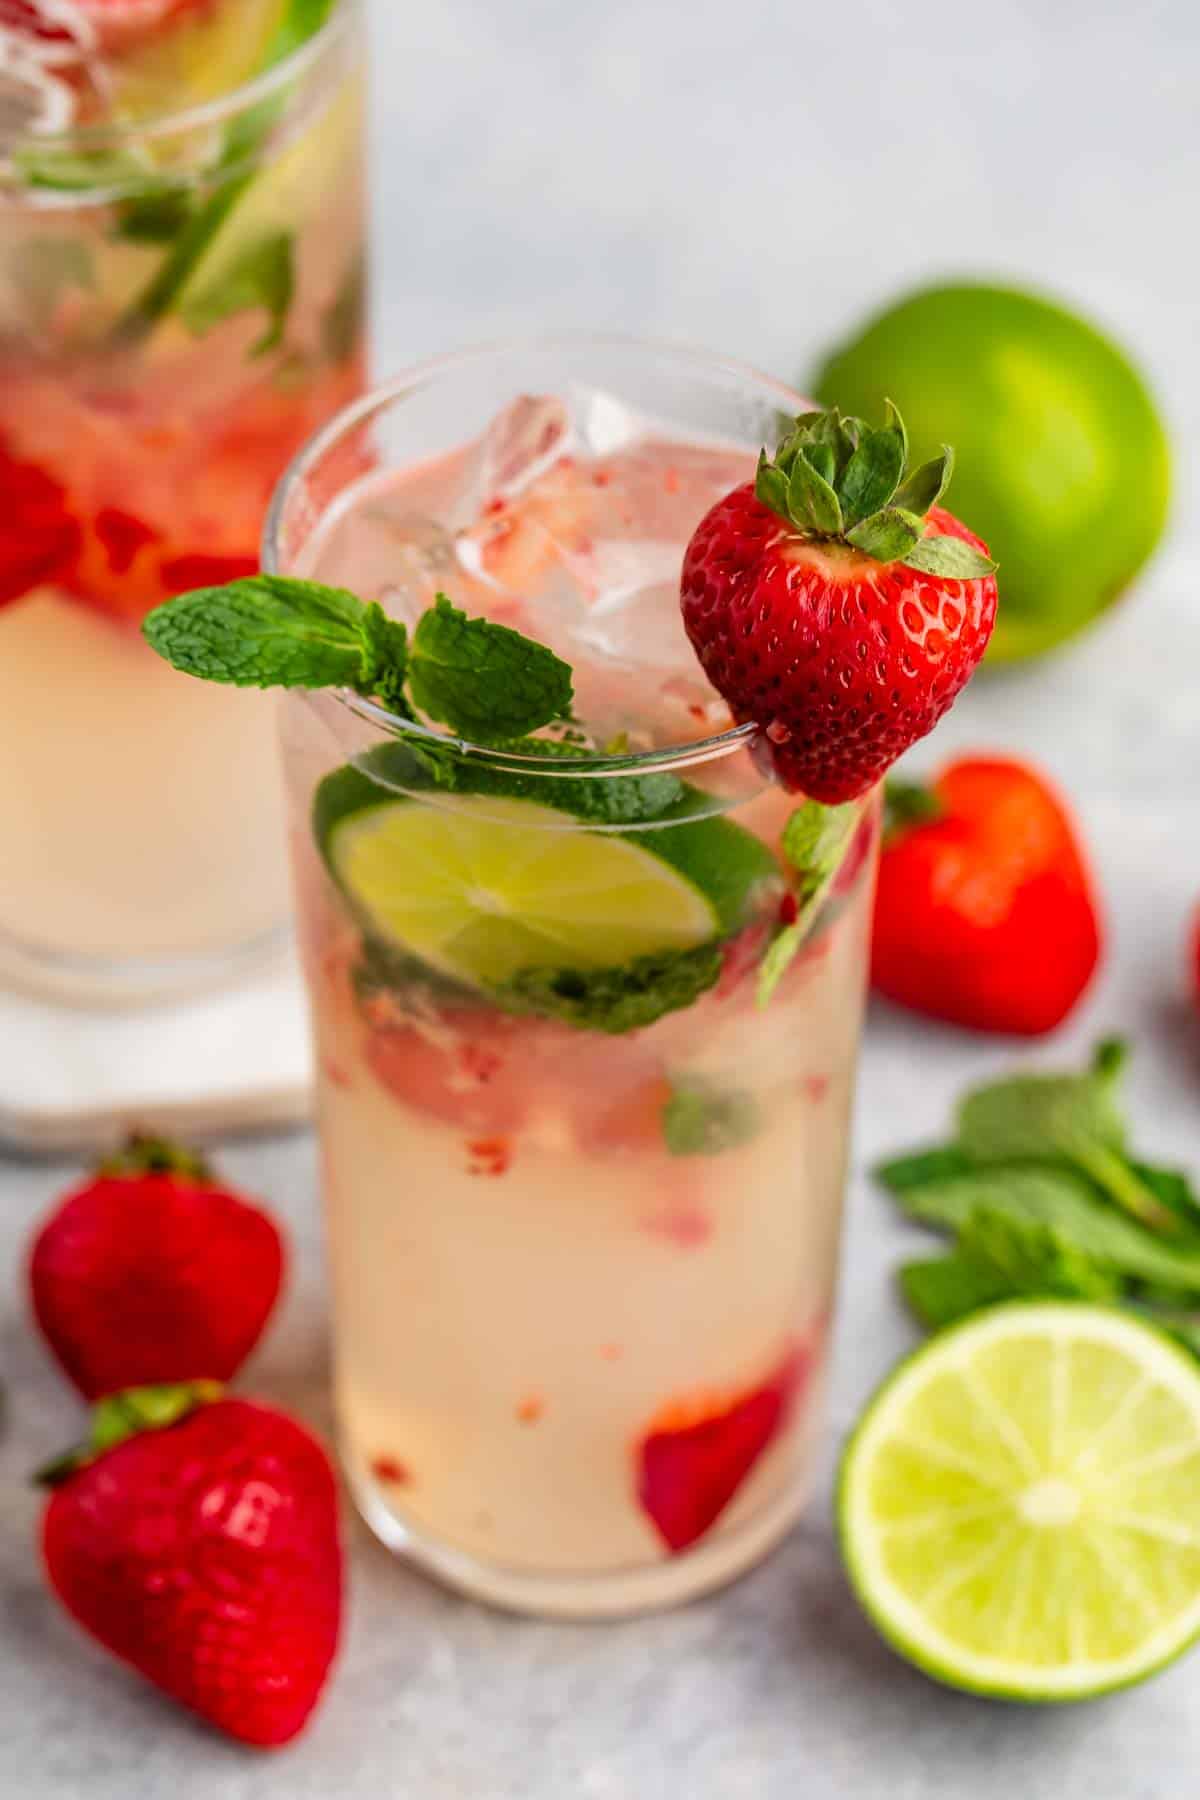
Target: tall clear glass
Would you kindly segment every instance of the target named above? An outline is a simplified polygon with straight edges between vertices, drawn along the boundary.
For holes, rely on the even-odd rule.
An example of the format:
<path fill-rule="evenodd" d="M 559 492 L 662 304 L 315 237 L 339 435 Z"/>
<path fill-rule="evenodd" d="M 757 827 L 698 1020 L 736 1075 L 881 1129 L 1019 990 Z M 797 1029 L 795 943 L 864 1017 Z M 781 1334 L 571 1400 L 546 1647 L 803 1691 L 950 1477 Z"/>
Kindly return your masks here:
<path fill-rule="evenodd" d="M 222 0 L 184 16 L 179 34 L 146 53 L 167 112 L 95 105 L 60 135 L 16 132 L 0 54 L 0 212 L 0 940 L 0 982 L 77 1002 L 130 1003 L 206 986 L 237 975 L 280 944 L 288 906 L 273 705 L 269 698 L 187 680 L 150 653 L 138 633 L 144 612 L 170 594 L 256 571 L 262 524 L 273 486 L 302 441 L 363 388 L 362 30 L 357 0 L 339 0 L 323 28 L 257 77 L 220 91 L 220 70 L 244 61 L 245 34 L 287 20 L 285 0 Z M 186 57 L 219 91 L 180 112 L 169 57 Z"/>
<path fill-rule="evenodd" d="M 795 804 L 759 771 L 751 727 L 734 728 L 683 639 L 677 600 L 681 551 L 707 505 L 744 477 L 800 397 L 741 366 L 633 341 L 571 340 L 468 354 L 419 368 L 345 413 L 300 456 L 275 499 L 264 566 L 345 586 L 412 622 L 438 593 L 548 641 L 574 664 L 577 716 L 591 736 L 495 749 L 454 741 L 349 695 L 291 695 L 282 716 L 294 862 L 315 1036 L 341 1440 L 348 1477 L 365 1518 L 386 1543 L 466 1592 L 533 1613 L 602 1616 L 676 1602 L 728 1580 L 764 1555 L 803 1508 L 817 1449 L 867 956 L 877 827 L 868 801 L 799 952 L 765 1006 L 758 996 L 765 948 L 795 914 L 780 836 Z"/>

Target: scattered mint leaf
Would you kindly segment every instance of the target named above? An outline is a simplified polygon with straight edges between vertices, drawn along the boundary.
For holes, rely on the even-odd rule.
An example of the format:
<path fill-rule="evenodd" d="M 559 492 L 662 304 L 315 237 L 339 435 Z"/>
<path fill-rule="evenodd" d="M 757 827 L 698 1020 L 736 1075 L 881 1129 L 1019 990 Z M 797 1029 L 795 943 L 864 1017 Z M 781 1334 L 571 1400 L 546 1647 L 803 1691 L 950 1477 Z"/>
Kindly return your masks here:
<path fill-rule="evenodd" d="M 877 1180 L 895 1195 L 901 1196 L 930 1182 L 970 1173 L 973 1166 L 970 1161 L 957 1146 L 948 1145 L 914 1153 L 890 1160 L 877 1166 L 874 1172 Z"/>
<path fill-rule="evenodd" d="M 1126 1054 L 1122 1045 L 1110 1040 L 1099 1047 L 1091 1069 L 1083 1075 L 1016 1075 L 969 1093 L 960 1104 L 957 1117 L 957 1140 L 968 1157 L 978 1165 L 1030 1160 L 1059 1160 L 1082 1169 L 1117 1205 L 1155 1229 L 1172 1228 L 1178 1218 L 1135 1173 L 1126 1156 L 1126 1127 L 1119 1096 L 1121 1074 Z"/>
<path fill-rule="evenodd" d="M 63 192 L 88 192 L 94 190 L 120 189 L 132 184 L 140 187 L 155 180 L 145 161 L 127 150 L 82 153 L 58 149 L 51 146 L 28 143 L 17 148 L 12 155 L 13 165 L 26 184 L 32 187 Z"/>
<path fill-rule="evenodd" d="M 547 649 L 511 629 L 483 619 L 471 619 L 440 594 L 434 607 L 423 615 L 413 635 L 409 665 L 409 688 L 414 703 L 429 717 L 461 735 L 485 742 L 525 735 L 569 714 L 573 693 L 570 667 Z"/>
<path fill-rule="evenodd" d="M 716 1155 L 747 1143 L 759 1130 L 758 1109 L 752 1096 L 741 1092 L 720 1092 L 698 1084 L 677 1086 L 666 1106 L 663 1115 L 663 1132 L 668 1151 L 675 1156 Z"/>
<path fill-rule="evenodd" d="M 784 857 L 796 872 L 796 918 L 779 929 L 766 951 L 759 972 L 756 998 L 759 1008 L 767 1007 L 778 985 L 804 941 L 834 879 L 862 814 L 856 805 L 825 806 L 815 801 L 805 801 L 792 812 L 783 831 L 782 846 Z"/>
<path fill-rule="evenodd" d="M 937 1330 L 984 1306 L 1019 1297 L 1050 1296 L 1105 1302 L 1121 1298 L 1121 1277 L 1080 1251 L 1055 1227 L 982 1208 L 965 1221 L 956 1251 L 945 1256 L 904 1265 L 899 1274 L 901 1291 L 921 1323 Z"/>
<path fill-rule="evenodd" d="M 262 309 L 268 315 L 268 328 L 250 349 L 251 358 L 259 357 L 280 346 L 295 290 L 294 242 L 290 232 L 272 233 L 249 247 L 216 283 L 187 300 L 182 309 L 183 322 L 194 335 L 201 337 L 217 325 L 242 312 Z"/>
<path fill-rule="evenodd" d="M 579 1029 L 589 1029 L 615 1035 L 647 1026 L 669 1012 L 687 1007 L 717 983 L 723 964 L 720 944 L 715 942 L 690 950 L 645 956 L 619 968 L 594 970 L 525 970 L 490 996 L 509 1011 L 557 1018 Z"/>
<path fill-rule="evenodd" d="M 931 1331 L 940 1330 L 978 1310 L 1011 1297 L 1011 1289 L 1003 1275 L 965 1255 L 951 1252 L 943 1256 L 906 1262 L 897 1272 L 897 1282 L 903 1297 L 919 1324 Z"/>
<path fill-rule="evenodd" d="M 1097 1194 L 1085 1177 L 1065 1168 L 1015 1164 L 932 1180 L 903 1190 L 897 1197 L 904 1213 L 920 1222 L 958 1234 L 980 1209 L 1024 1223 L 1051 1228 L 1083 1256 L 1126 1277 L 1200 1295 L 1200 1243 L 1181 1243 L 1157 1236 L 1136 1221 L 1121 1214 Z"/>
<path fill-rule="evenodd" d="M 1181 1171 L 1130 1159 L 1127 1165 L 1132 1176 L 1162 1204 L 1187 1223 L 1200 1230 L 1200 1199 L 1187 1175 Z"/>

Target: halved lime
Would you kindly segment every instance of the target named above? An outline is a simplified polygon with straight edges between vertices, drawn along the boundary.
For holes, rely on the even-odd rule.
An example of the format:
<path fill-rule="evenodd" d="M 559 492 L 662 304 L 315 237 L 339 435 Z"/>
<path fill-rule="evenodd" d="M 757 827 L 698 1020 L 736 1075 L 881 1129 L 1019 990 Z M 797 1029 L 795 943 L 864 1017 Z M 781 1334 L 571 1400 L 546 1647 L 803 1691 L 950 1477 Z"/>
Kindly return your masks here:
<path fill-rule="evenodd" d="M 1169 1661 L 1200 1634 L 1200 1365 L 1165 1335 L 1116 1310 L 1071 1303 L 1033 1302 L 999 1306 L 937 1336 L 901 1366 L 871 1400 L 843 1457 L 838 1526 L 849 1577 L 867 1613 L 893 1646 L 931 1676 L 960 1689 L 1031 1701 L 1079 1700 L 1136 1682 Z"/>
<path fill-rule="evenodd" d="M 616 967 L 646 956 L 692 950 L 720 935 L 720 911 L 696 881 L 628 835 L 582 831 L 571 816 L 523 799 L 460 795 L 442 805 L 426 805 L 398 798 L 349 813 L 331 828 L 325 846 L 332 870 L 373 932 L 455 978 L 495 988 L 533 967 L 583 970 Z"/>

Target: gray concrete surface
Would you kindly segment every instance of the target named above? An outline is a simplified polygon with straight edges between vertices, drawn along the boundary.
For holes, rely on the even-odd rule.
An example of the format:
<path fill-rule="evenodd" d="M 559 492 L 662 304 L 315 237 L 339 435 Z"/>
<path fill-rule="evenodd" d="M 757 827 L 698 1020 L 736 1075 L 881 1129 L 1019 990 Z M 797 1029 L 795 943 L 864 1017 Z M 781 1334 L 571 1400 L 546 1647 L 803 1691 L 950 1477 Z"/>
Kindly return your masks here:
<path fill-rule="evenodd" d="M 449 0 L 420 8 L 374 0 L 379 368 L 466 341 L 548 325 L 624 327 L 722 347 L 791 377 L 856 313 L 908 278 L 947 268 L 1031 275 L 1086 305 L 1140 348 L 1172 412 L 1183 461 L 1175 536 L 1136 600 L 1063 660 L 975 686 L 929 752 L 963 744 L 1032 750 L 1077 798 L 1108 897 L 1111 956 L 1089 1005 L 1041 1058 L 1078 1056 L 1100 1031 L 1118 1027 L 1139 1041 L 1133 1084 L 1140 1139 L 1156 1154 L 1200 1165 L 1200 1030 L 1183 1001 L 1182 934 L 1200 885 L 1197 796 L 1200 551 L 1195 464 L 1200 403 L 1194 196 L 1200 191 L 1200 36 L 1190 0 L 1144 5 L 931 0 L 915 11 L 874 0 L 797 4 Z M 725 1596 L 659 1619 L 601 1629 L 514 1623 L 440 1593 L 355 1536 L 351 1625 L 335 1688 L 307 1740 L 275 1760 L 249 1757 L 194 1728 L 83 1643 L 43 1594 L 30 1549 L 37 1507 L 24 1471 L 76 1429 L 76 1412 L 23 1319 L 18 1267 L 29 1222 L 73 1168 L 0 1162 L 0 1357 L 11 1400 L 0 1452 L 0 1792 L 62 1800 L 528 1800 L 926 1800 L 1169 1800 L 1200 1763 L 1200 1656 L 1130 1694 L 1073 1710 L 1026 1712 L 940 1692 L 890 1656 L 855 1611 L 834 1556 L 826 1497 L 775 1559 Z M 888 1282 L 907 1236 L 862 1174 L 875 1154 L 937 1130 L 958 1087 L 1012 1053 L 878 1008 L 869 1020 L 832 1399 L 837 1436 L 910 1337 Z M 227 1167 L 287 1217 L 299 1262 L 288 1301 L 249 1374 L 250 1386 L 325 1420 L 326 1360 L 313 1149 L 305 1136 L 227 1147 Z"/>

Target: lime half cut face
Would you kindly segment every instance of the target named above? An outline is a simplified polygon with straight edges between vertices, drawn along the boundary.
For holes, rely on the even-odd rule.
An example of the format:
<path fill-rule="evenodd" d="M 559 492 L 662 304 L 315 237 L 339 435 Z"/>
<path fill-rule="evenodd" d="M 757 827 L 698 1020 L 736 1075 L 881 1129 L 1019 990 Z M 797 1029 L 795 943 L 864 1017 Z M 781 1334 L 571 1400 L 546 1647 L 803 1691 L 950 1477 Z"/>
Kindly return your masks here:
<path fill-rule="evenodd" d="M 619 966 L 646 955 L 690 950 L 712 940 L 721 930 L 717 911 L 703 892 L 663 858 L 624 836 L 583 831 L 570 816 L 525 800 L 461 795 L 444 808 L 403 801 L 374 806 L 344 817 L 330 832 L 326 851 L 340 882 L 374 932 L 440 970 L 478 987 L 499 987 L 525 969 L 540 968 L 587 970 Z"/>
<path fill-rule="evenodd" d="M 1077 1700 L 1133 1683 L 1171 1660 L 1200 1633 L 1200 1365 L 1171 1339 L 1114 1309 L 1035 1301 L 998 1307 L 936 1337 L 907 1361 L 873 1398 L 845 1454 L 838 1523 L 849 1576 L 866 1611 L 893 1646 L 936 1679 L 967 1690 L 1033 1701 Z"/>

